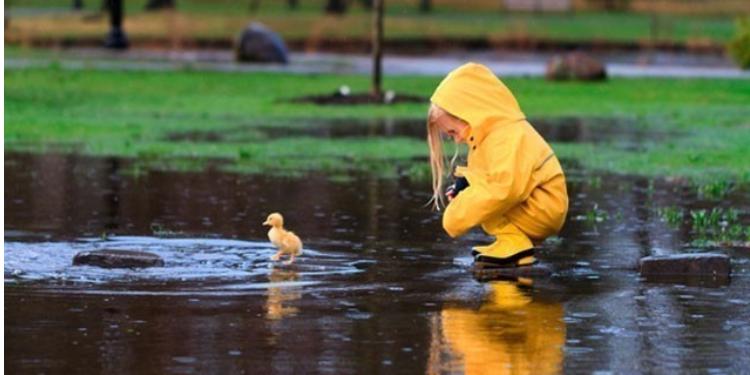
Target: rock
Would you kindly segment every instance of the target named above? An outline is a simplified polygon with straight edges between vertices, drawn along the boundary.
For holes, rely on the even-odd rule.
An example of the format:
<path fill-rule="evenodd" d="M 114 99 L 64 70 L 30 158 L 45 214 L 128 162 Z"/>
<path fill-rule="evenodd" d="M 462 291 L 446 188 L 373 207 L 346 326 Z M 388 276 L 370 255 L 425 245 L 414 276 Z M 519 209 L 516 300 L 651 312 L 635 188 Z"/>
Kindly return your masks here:
<path fill-rule="evenodd" d="M 549 80 L 579 80 L 592 81 L 603 80 L 607 77 L 605 65 L 598 60 L 586 54 L 579 52 L 574 52 L 563 55 L 557 55 L 551 58 L 547 64 L 546 68 L 545 77 Z"/>
<path fill-rule="evenodd" d="M 141 251 L 121 250 L 103 249 L 105 250 L 86 251 L 76 254 L 73 260 L 73 265 L 87 265 L 105 268 L 135 268 L 164 267 L 164 262 L 162 258 L 155 254 Z"/>
<path fill-rule="evenodd" d="M 482 281 L 500 279 L 517 279 L 523 277 L 527 278 L 546 277 L 552 273 L 550 269 L 544 265 L 536 264 L 532 266 L 519 267 L 499 268 L 491 264 L 479 262 L 475 262 L 472 268 L 472 273 L 476 279 Z"/>
<path fill-rule="evenodd" d="M 280 63 L 288 63 L 288 50 L 282 38 L 276 33 L 259 23 L 254 22 L 247 26 L 240 35 L 236 44 L 235 51 L 237 60 L 243 62 Z"/>
<path fill-rule="evenodd" d="M 650 256 L 640 259 L 639 264 L 639 268 L 641 276 L 646 277 L 677 275 L 690 276 L 705 276 L 728 277 L 731 271 L 730 259 L 728 255 L 712 253 L 701 253 L 699 254 L 681 254 L 661 256 Z"/>

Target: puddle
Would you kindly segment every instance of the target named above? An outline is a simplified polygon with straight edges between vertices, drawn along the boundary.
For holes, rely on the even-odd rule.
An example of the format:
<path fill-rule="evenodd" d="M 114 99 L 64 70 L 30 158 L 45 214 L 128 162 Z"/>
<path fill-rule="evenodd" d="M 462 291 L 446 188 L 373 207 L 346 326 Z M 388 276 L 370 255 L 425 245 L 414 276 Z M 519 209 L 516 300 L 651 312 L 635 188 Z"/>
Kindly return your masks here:
<path fill-rule="evenodd" d="M 403 137 L 424 139 L 426 136 L 425 119 L 348 119 L 328 120 L 305 120 L 304 124 L 292 122 L 288 120 L 261 124 L 250 124 L 220 131 L 195 131 L 171 133 L 165 139 L 169 141 L 212 142 L 249 142 L 266 139 L 274 139 L 288 137 L 308 137 L 332 139 L 367 137 Z M 546 139 L 553 142 L 570 143 L 574 142 L 601 143 L 609 142 L 629 149 L 636 149 L 645 142 L 653 142 L 667 138 L 670 134 L 640 128 L 635 120 L 600 118 L 561 117 L 563 118 L 542 118 L 529 120 L 537 131 Z"/>
<path fill-rule="evenodd" d="M 102 373 L 111 371 L 178 373 L 231 372 L 286 372 L 367 373 L 401 371 L 412 373 L 470 373 L 481 368 L 503 373 L 511 369 L 536 373 L 583 372 L 679 372 L 685 368 L 701 372 L 740 373 L 750 366 L 750 259 L 746 248 L 722 249 L 734 258 L 731 281 L 718 285 L 695 283 L 650 283 L 639 279 L 633 266 L 643 255 L 705 250 L 691 245 L 695 235 L 687 221 L 672 227 L 659 213 L 660 206 L 691 210 L 715 207 L 738 209 L 738 223 L 750 225 L 750 190 L 738 185 L 716 200 L 701 196 L 695 188 L 678 182 L 609 175 L 591 175 L 567 165 L 572 206 L 566 226 L 558 238 L 547 241 L 538 257 L 553 270 L 552 276 L 531 283 L 477 282 L 468 271 L 470 246 L 490 240 L 479 231 L 454 241 L 440 230 L 440 216 L 423 207 L 429 198 L 428 182 L 359 176 L 342 183 L 318 175 L 296 178 L 239 175 L 211 170 L 198 173 L 148 171 L 135 177 L 124 173 L 129 161 L 56 154 L 38 155 L 10 153 L 5 155 L 5 285 L 6 369 L 11 373 L 48 372 Z M 165 258 L 165 267 L 140 270 L 108 270 L 70 265 L 76 251 L 106 248 L 151 250 Z M 302 237 L 307 251 L 294 267 L 275 267 L 267 261 L 272 252 L 261 224 L 270 211 L 284 212 L 287 226 Z"/>
<path fill-rule="evenodd" d="M 84 293 L 105 292 L 91 285 L 106 285 L 107 294 L 117 295 L 124 292 L 115 287 L 127 285 L 127 295 L 135 293 L 181 295 L 224 294 L 244 290 L 260 290 L 272 287 L 313 285 L 320 283 L 319 278 L 361 272 L 358 266 L 361 259 L 342 254 L 305 249 L 305 262 L 290 266 L 272 262 L 268 259 L 277 251 L 267 242 L 257 242 L 206 238 L 202 239 L 190 238 L 168 239 L 152 237 L 140 237 L 116 236 L 105 239 L 97 238 L 83 238 L 74 242 L 5 242 L 5 284 L 46 281 L 65 286 L 86 286 Z M 164 267 L 140 269 L 106 269 L 89 266 L 72 266 L 71 261 L 78 252 L 102 249 L 131 250 L 150 252 L 159 256 L 165 261 Z M 287 273 L 294 276 L 287 280 L 274 280 L 273 275 Z M 150 287 L 171 285 L 171 291 L 150 291 Z"/>

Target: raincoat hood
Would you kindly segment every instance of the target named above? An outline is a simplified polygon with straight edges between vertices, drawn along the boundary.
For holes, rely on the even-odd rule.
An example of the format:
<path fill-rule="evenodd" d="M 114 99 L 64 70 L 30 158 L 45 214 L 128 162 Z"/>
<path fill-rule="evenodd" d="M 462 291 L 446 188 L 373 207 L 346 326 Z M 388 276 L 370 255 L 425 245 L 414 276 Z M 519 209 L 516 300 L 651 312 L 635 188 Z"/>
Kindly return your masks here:
<path fill-rule="evenodd" d="M 510 123 L 525 120 L 525 116 L 513 94 L 494 74 L 490 69 L 483 65 L 475 63 L 466 63 L 448 74 L 437 87 L 431 98 L 431 102 L 453 115 L 467 122 L 475 132 L 489 123 Z"/>

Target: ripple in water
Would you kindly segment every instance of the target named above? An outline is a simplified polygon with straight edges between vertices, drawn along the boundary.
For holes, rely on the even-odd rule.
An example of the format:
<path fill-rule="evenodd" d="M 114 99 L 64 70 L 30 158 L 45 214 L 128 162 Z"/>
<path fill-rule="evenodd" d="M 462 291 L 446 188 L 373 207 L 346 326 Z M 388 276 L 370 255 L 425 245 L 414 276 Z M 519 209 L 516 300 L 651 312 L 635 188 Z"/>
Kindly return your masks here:
<path fill-rule="evenodd" d="M 87 238 L 72 242 L 5 242 L 5 283 L 31 283 L 72 288 L 84 293 L 163 294 L 193 294 L 199 291 L 211 294 L 217 293 L 221 294 L 278 287 L 311 285 L 323 282 L 327 276 L 357 273 L 363 270 L 357 265 L 362 262 L 362 258 L 341 254 L 304 249 L 304 255 L 292 266 L 282 266 L 269 260 L 276 250 L 268 243 L 222 239 L 209 239 L 137 237 Z M 140 269 L 107 269 L 89 266 L 72 266 L 72 259 L 78 252 L 103 249 L 134 250 L 151 252 L 163 258 L 166 266 Z M 281 271 L 286 277 L 277 277 Z M 169 290 L 163 290 L 163 286 L 170 286 Z M 86 286 L 86 290 L 81 290 L 80 286 Z"/>

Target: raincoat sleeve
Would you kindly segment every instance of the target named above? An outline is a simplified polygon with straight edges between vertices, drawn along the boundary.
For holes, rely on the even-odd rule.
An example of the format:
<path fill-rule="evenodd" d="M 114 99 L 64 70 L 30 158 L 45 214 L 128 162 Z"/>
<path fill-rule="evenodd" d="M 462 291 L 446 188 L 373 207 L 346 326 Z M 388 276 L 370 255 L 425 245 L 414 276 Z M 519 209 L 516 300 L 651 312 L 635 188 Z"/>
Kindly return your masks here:
<path fill-rule="evenodd" d="M 476 156 L 486 158 L 487 170 L 476 170 L 465 167 L 458 167 L 455 175 L 463 175 L 469 182 L 469 187 L 464 190 L 454 199 L 449 203 L 443 216 L 443 226 L 446 232 L 452 237 L 457 237 L 463 234 L 473 227 L 480 224 L 497 215 L 501 215 L 527 198 L 523 196 L 530 181 L 533 168 L 533 161 L 529 154 L 524 154 L 524 138 L 523 133 L 512 136 L 505 136 L 495 133 L 487 137 L 481 146 L 481 154 Z"/>

